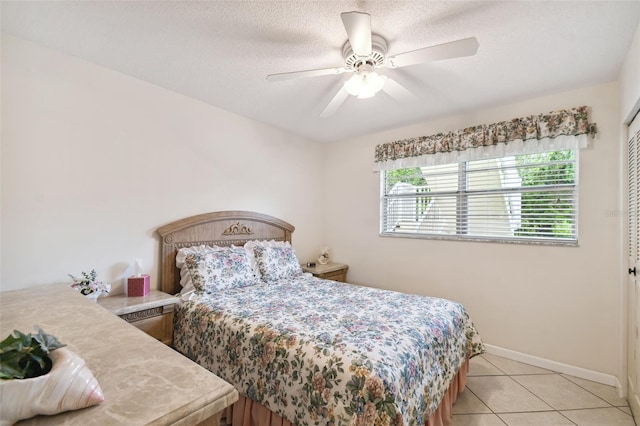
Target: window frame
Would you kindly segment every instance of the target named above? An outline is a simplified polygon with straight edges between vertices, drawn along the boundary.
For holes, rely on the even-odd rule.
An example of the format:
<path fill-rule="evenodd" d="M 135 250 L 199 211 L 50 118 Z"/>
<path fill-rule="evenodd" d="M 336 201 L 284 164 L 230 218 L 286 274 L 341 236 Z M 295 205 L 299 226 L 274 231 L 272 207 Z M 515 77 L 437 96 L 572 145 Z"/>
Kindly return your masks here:
<path fill-rule="evenodd" d="M 578 247 L 579 241 L 579 148 L 573 149 L 559 149 L 540 152 L 545 153 L 564 151 L 574 151 L 574 182 L 572 191 L 573 201 L 573 224 L 574 233 L 572 238 L 537 238 L 517 236 L 509 237 L 473 235 L 461 232 L 461 230 L 469 232 L 461 222 L 468 224 L 468 220 L 460 220 L 460 213 L 465 211 L 469 198 L 473 191 L 460 191 L 461 182 L 466 178 L 469 162 L 475 159 L 458 161 L 458 188 L 456 198 L 456 234 L 447 234 L 412 232 L 404 232 L 384 231 L 385 219 L 386 175 L 388 171 L 399 170 L 414 167 L 404 167 L 396 169 L 380 171 L 379 181 L 380 185 L 379 236 L 384 237 L 455 241 L 492 242 L 511 244 L 561 246 Z M 506 194 L 516 192 L 522 194 L 529 191 L 515 191 L 511 189 L 506 189 L 498 193 Z M 518 154 L 496 158 L 518 157 Z M 567 187 L 567 184 L 554 186 L 557 187 Z"/>

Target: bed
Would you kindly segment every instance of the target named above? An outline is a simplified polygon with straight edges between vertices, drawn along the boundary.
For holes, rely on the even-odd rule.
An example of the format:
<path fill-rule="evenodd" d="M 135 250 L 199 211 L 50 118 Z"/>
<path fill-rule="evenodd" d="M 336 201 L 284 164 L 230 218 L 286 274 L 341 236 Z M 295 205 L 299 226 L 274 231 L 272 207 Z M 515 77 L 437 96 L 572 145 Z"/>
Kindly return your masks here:
<path fill-rule="evenodd" d="M 290 242 L 295 227 L 281 220 L 264 214 L 243 211 L 212 212 L 187 218 L 158 228 L 161 238 L 162 290 L 172 294 L 183 292 L 182 300 L 175 312 L 173 348 L 237 387 L 242 398 L 227 411 L 226 422 L 232 426 L 345 425 L 418 425 L 437 426 L 450 424 L 452 403 L 464 388 L 469 358 L 484 352 L 483 344 L 463 305 L 452 301 L 324 280 L 303 273 Z"/>

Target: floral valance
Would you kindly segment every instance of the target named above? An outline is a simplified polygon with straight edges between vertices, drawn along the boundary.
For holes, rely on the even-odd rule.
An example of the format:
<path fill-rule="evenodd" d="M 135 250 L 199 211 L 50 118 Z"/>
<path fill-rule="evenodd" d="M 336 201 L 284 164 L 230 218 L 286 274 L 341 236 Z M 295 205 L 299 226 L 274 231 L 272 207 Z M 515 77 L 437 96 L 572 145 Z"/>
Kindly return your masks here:
<path fill-rule="evenodd" d="M 460 161 L 559 150 L 586 148 L 588 144 L 588 136 L 594 137 L 597 132 L 596 124 L 588 121 L 588 106 L 574 108 L 519 118 L 491 124 L 480 125 L 446 133 L 417 137 L 376 145 L 374 171 L 452 163 Z"/>

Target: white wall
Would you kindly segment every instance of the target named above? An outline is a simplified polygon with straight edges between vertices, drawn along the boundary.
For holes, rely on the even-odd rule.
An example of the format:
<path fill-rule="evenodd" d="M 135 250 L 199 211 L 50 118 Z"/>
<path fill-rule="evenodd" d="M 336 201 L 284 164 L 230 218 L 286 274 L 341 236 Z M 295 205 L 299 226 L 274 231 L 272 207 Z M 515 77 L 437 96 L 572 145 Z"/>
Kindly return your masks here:
<path fill-rule="evenodd" d="M 43 284 L 69 281 L 67 275 L 96 268 L 99 277 L 113 282 L 113 293 L 122 292 L 122 279 L 130 273 L 133 259 L 142 258 L 155 286 L 158 273 L 158 240 L 154 233 L 156 228 L 186 216 L 220 210 L 252 210 L 278 217 L 296 226 L 293 243 L 301 259 L 316 257 L 321 245 L 322 200 L 309 194 L 309 188 L 317 188 L 322 184 L 323 164 L 322 146 L 175 93 L 40 46 L 3 34 L 2 43 L 2 188 L 1 237 L 2 255 L 1 290 L 8 290 Z"/>
<path fill-rule="evenodd" d="M 326 194 L 332 201 L 326 209 L 326 243 L 331 246 L 335 259 L 349 264 L 348 281 L 408 292 L 448 298 L 462 302 L 471 314 L 485 342 L 511 350 L 616 376 L 622 382 L 619 368 L 622 343 L 619 306 L 621 227 L 619 184 L 620 108 L 617 82 L 450 117 L 334 143 L 329 147 L 325 180 Z M 372 172 L 374 148 L 378 144 L 409 137 L 432 134 L 580 105 L 592 106 L 592 118 L 598 125 L 599 135 L 592 148 L 580 152 L 579 219 L 579 247 L 562 247 L 395 238 L 379 237 L 379 174 Z"/>
<path fill-rule="evenodd" d="M 640 24 L 639 24 L 633 40 L 625 59 L 620 75 L 621 95 L 621 104 L 623 121 L 628 124 L 640 107 Z"/>

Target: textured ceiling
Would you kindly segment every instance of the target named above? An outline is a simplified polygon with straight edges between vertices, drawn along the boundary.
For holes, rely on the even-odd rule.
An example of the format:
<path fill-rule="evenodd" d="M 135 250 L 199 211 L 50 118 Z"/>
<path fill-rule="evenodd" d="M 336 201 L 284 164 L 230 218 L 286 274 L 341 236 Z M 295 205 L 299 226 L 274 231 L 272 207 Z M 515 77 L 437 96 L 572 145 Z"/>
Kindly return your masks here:
<path fill-rule="evenodd" d="M 179 1 L 1 2 L 2 31 L 50 47 L 261 122 L 267 123 L 313 140 L 332 141 L 422 121 L 439 116 L 615 80 L 639 22 L 640 1 L 567 2 L 519 1 L 490 2 L 482 1 L 299 1 L 225 1 L 193 2 Z M 347 38 L 339 13 L 353 10 L 370 13 L 373 31 L 388 40 L 388 56 L 472 36 L 477 38 L 480 46 L 475 56 L 380 71 L 415 93 L 418 101 L 399 103 L 383 92 L 368 100 L 349 97 L 335 115 L 324 119 L 318 116 L 350 75 L 334 75 L 278 82 L 266 82 L 266 74 L 343 66 L 342 47 Z"/>

